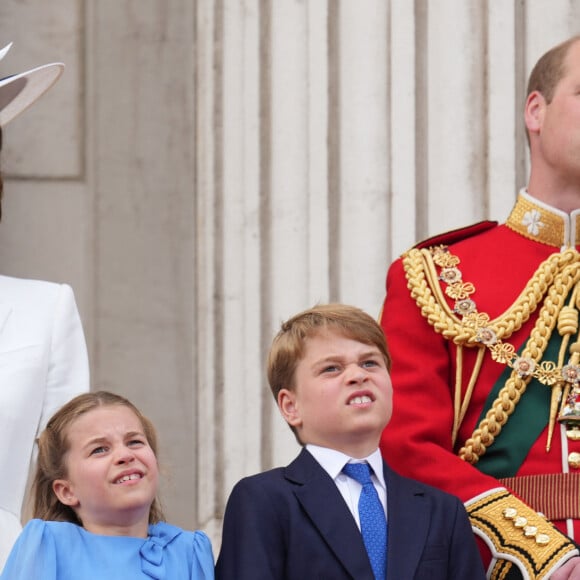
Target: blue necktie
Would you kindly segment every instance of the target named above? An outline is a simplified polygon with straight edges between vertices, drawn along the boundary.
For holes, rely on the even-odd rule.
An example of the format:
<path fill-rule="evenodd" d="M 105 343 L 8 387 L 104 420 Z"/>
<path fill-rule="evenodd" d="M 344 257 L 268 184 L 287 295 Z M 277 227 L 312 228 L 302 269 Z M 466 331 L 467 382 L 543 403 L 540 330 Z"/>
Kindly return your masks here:
<path fill-rule="evenodd" d="M 358 505 L 362 537 L 376 580 L 385 580 L 386 576 L 387 523 L 383 507 L 371 479 L 371 467 L 366 463 L 347 463 L 342 471 L 348 476 L 360 483 L 362 487 Z"/>

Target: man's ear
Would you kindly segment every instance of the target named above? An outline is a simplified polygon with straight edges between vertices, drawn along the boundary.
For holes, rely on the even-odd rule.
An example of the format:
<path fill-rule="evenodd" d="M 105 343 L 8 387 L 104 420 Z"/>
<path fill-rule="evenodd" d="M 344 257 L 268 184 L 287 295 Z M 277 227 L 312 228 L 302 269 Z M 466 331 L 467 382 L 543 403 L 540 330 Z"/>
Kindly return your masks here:
<path fill-rule="evenodd" d="M 76 507 L 79 503 L 78 499 L 74 493 L 74 491 L 69 481 L 62 479 L 53 481 L 52 488 L 59 501 L 63 504 L 72 507 Z"/>
<path fill-rule="evenodd" d="M 533 91 L 528 96 L 526 101 L 524 113 L 525 123 L 529 133 L 538 133 L 542 126 L 545 108 L 547 104 L 542 94 L 537 91 Z"/>
<path fill-rule="evenodd" d="M 300 427 L 302 424 L 302 420 L 300 416 L 299 408 L 297 404 L 295 392 L 284 388 L 279 391 L 277 399 L 279 409 L 282 415 L 289 425 L 293 427 Z"/>

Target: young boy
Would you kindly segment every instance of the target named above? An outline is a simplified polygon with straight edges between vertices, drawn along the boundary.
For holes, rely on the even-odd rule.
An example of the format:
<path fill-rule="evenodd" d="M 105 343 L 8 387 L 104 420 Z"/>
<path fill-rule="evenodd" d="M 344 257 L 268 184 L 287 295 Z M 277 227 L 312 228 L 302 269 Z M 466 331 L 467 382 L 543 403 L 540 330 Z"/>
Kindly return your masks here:
<path fill-rule="evenodd" d="M 221 549 L 216 568 L 217 580 L 309 580 L 313 579 L 390 580 L 476 580 L 486 578 L 464 507 L 458 499 L 426 485 L 399 476 L 384 463 L 378 449 L 380 436 L 391 415 L 390 359 L 382 329 L 369 315 L 354 307 L 332 304 L 317 306 L 295 316 L 283 324 L 272 345 L 268 361 L 268 379 L 279 409 L 304 449 L 290 465 L 243 479 L 234 487 L 226 508 Z M 358 471 L 369 473 L 368 465 L 372 474 L 369 482 L 359 476 Z"/>

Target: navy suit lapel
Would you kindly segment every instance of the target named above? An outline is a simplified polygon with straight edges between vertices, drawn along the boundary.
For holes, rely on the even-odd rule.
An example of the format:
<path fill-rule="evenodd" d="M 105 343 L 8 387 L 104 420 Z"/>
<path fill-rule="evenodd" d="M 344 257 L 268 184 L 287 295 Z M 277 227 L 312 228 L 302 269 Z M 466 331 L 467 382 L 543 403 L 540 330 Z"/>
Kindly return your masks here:
<path fill-rule="evenodd" d="M 357 580 L 373 580 L 374 578 L 360 532 L 351 513 L 331 478 L 317 462 L 308 451 L 303 450 L 296 460 L 285 469 L 285 477 L 296 484 L 294 492 L 297 499 L 323 538 L 335 555 L 352 577 Z"/>
<path fill-rule="evenodd" d="M 425 544 L 427 536 L 429 511 L 426 507 L 424 494 L 420 488 L 416 487 L 412 481 L 403 478 L 394 472 L 383 462 L 387 493 L 388 537 L 387 570 L 387 578 L 413 578 Z"/>

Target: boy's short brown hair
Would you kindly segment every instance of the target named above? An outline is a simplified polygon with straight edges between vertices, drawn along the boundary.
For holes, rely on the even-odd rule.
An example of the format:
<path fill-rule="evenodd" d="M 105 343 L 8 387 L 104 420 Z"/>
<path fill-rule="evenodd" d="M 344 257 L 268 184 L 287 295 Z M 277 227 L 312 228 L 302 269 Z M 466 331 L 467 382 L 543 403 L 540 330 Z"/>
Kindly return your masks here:
<path fill-rule="evenodd" d="M 299 362 L 304 356 L 306 340 L 316 335 L 320 332 L 330 330 L 338 333 L 350 339 L 377 347 L 383 356 L 388 370 L 391 366 L 391 360 L 384 334 L 379 324 L 369 315 L 362 310 L 352 306 L 335 303 L 315 306 L 294 316 L 282 324 L 280 330 L 273 340 L 267 363 L 267 374 L 270 387 L 276 402 L 281 389 L 294 390 L 295 386 L 294 381 L 296 368 Z"/>

